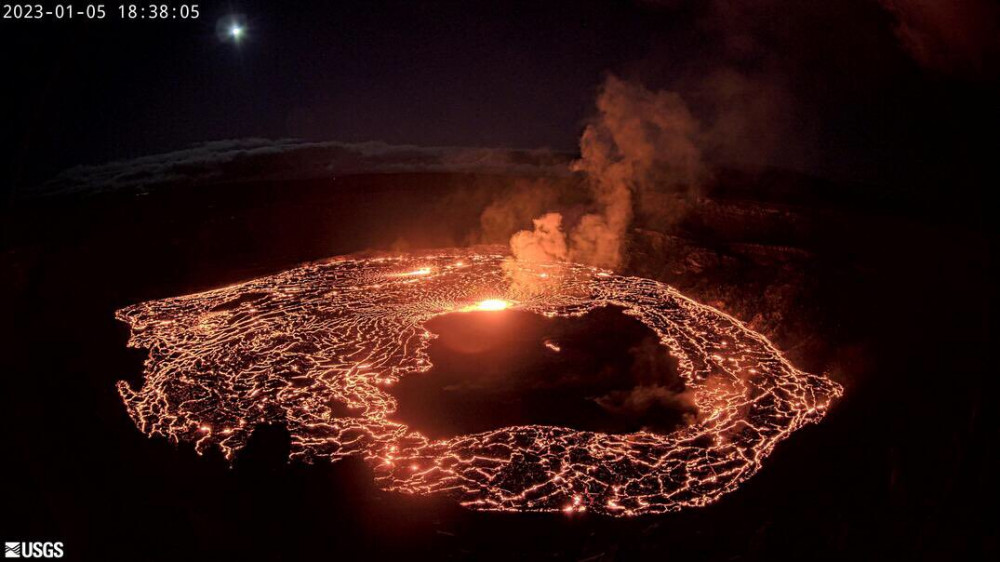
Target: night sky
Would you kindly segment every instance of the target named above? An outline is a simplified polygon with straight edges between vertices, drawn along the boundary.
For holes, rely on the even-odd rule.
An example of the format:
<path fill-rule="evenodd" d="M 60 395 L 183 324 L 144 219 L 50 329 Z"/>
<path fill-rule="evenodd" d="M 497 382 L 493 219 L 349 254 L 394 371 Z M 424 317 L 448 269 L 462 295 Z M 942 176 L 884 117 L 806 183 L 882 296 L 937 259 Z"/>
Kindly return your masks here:
<path fill-rule="evenodd" d="M 451 145 L 573 148 L 603 71 L 641 56 L 653 36 L 649 13 L 610 5 L 569 9 L 567 3 L 525 3 L 473 10 L 463 3 L 382 2 L 256 3 L 204 5 L 199 21 L 21 22 L 5 25 L 2 51 L 20 67 L 4 89 L 15 100 L 4 104 L 4 122 L 13 124 L 13 140 L 21 156 L 29 155 L 28 175 L 71 164 L 137 156 L 182 147 L 195 142 L 252 136 Z M 220 41 L 215 34 L 216 20 L 231 13 L 245 13 L 248 20 L 247 38 L 239 45 Z"/>
<path fill-rule="evenodd" d="M 866 0 L 835 2 L 692 2 L 674 0 L 655 2 L 391 2 L 203 3 L 196 21 L 121 21 L 114 4 L 106 21 L 3 21 L 0 37 L 4 70 L 3 135 L 10 144 L 3 161 L 5 184 L 35 185 L 67 167 L 170 151 L 206 141 L 252 137 L 525 148 L 546 147 L 573 152 L 600 84 L 609 71 L 654 89 L 678 90 L 699 117 L 719 112 L 720 87 L 711 78 L 726 70 L 746 78 L 756 98 L 734 109 L 757 117 L 741 130 L 736 150 L 722 151 L 719 160 L 792 168 L 824 176 L 881 183 L 974 181 L 988 153 L 974 138 L 989 131 L 996 92 L 996 10 L 979 0 L 955 4 L 969 8 L 920 9 L 920 3 Z M 248 30 L 239 45 L 219 39 L 216 23 L 234 14 L 244 14 Z"/>

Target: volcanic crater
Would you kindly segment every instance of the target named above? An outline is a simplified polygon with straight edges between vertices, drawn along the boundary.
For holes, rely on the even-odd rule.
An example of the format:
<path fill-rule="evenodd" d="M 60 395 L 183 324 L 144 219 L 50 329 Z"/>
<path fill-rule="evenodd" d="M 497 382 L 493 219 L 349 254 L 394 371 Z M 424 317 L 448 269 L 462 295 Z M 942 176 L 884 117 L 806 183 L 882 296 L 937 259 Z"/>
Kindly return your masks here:
<path fill-rule="evenodd" d="M 427 351 L 432 366 L 428 371 L 405 377 L 390 391 L 399 401 L 395 419 L 433 439 L 521 425 L 544 425 L 568 427 L 581 430 L 623 434 L 642 430 L 668 434 L 696 416 L 697 408 L 678 371 L 678 362 L 660 342 L 656 333 L 615 305 L 597 308 L 581 316 L 551 317 L 521 310 L 453 313 L 434 317 L 423 326 L 435 336 Z"/>

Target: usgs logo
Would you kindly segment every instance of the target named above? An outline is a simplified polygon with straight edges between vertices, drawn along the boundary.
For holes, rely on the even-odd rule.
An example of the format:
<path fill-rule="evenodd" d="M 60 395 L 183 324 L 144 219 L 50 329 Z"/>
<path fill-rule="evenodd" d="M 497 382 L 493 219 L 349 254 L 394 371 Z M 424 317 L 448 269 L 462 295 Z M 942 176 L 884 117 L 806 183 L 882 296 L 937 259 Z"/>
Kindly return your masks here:
<path fill-rule="evenodd" d="M 62 558 L 64 553 L 62 542 L 5 542 L 5 558 L 21 558 L 25 559 L 34 558 Z"/>

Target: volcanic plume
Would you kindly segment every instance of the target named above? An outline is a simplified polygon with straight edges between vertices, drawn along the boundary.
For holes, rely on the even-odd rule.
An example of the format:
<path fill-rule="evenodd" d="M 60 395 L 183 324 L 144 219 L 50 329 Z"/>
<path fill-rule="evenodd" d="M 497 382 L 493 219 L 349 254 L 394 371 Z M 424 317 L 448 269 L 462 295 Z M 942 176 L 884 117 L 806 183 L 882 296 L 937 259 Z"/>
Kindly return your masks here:
<path fill-rule="evenodd" d="M 581 158 L 572 165 L 573 170 L 583 173 L 592 194 L 594 208 L 572 225 L 567 236 L 562 229 L 562 215 L 549 213 L 535 220 L 533 230 L 517 232 L 511 239 L 511 252 L 518 261 L 545 262 L 566 259 L 605 268 L 617 268 L 623 264 L 627 231 L 637 208 L 656 213 L 661 220 L 671 222 L 680 216 L 685 199 L 695 193 L 707 173 L 697 141 L 701 127 L 678 94 L 664 91 L 653 92 L 638 84 L 624 81 L 610 74 L 602 87 L 597 99 L 597 115 L 583 132 L 580 142 Z"/>

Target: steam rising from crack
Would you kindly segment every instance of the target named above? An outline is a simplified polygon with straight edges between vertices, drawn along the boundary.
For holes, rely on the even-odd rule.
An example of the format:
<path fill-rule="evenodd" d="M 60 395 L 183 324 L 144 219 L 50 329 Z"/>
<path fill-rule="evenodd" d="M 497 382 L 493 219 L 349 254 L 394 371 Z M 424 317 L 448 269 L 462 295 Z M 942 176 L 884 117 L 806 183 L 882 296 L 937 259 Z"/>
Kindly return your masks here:
<path fill-rule="evenodd" d="M 491 247 L 392 257 L 332 260 L 208 292 L 133 305 L 116 314 L 132 328 L 130 346 L 148 348 L 144 385 L 135 390 L 122 380 L 117 386 L 132 419 L 143 433 L 193 443 L 199 453 L 216 446 L 231 460 L 259 424 L 285 424 L 291 436 L 291 458 L 306 461 L 360 456 L 374 468 L 377 485 L 387 490 L 411 494 L 444 494 L 473 509 L 524 511 L 594 511 L 611 515 L 659 513 L 713 502 L 755 473 L 776 445 L 802 425 L 819 421 L 842 388 L 828 379 L 797 371 L 763 338 L 729 316 L 688 299 L 667 285 L 572 263 L 536 264 L 519 272 L 549 280 L 527 293 L 510 280 L 511 263 L 502 248 Z M 423 325 L 434 317 L 463 310 L 496 311 L 512 308 L 550 316 L 573 316 L 607 305 L 619 306 L 654 331 L 677 363 L 688 394 L 670 398 L 653 387 L 610 398 L 607 407 L 629 408 L 635 401 L 673 399 L 689 401 L 698 412 L 692 424 L 669 434 L 643 432 L 621 435 L 537 425 L 507 427 L 440 440 L 430 439 L 395 419 L 397 404 L 391 387 L 403 377 L 418 376 L 432 368 L 427 352 L 432 335 Z"/>

